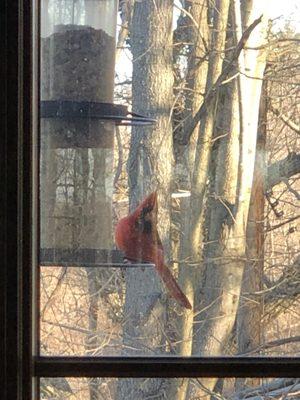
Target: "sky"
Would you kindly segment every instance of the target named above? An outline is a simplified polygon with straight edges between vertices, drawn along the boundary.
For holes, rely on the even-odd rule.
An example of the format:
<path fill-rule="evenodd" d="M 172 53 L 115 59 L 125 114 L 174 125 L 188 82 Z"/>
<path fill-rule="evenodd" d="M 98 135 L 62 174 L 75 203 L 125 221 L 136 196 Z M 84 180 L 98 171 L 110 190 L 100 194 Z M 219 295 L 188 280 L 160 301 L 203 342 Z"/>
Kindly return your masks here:
<path fill-rule="evenodd" d="M 291 25 L 295 30 L 295 31 L 300 33 L 300 0 L 267 0 L 269 7 L 268 12 L 270 18 L 274 20 L 274 30 L 282 29 L 286 24 L 289 20 Z M 122 55 L 122 59 L 118 66 L 116 64 L 116 70 L 119 77 L 120 81 L 125 80 L 131 70 L 131 55 L 129 51 L 127 51 Z M 176 14 L 176 7 L 175 12 Z M 178 14 L 178 8 L 177 11 Z M 120 23 L 120 21 L 117 22 Z"/>
<path fill-rule="evenodd" d="M 291 20 L 291 24 L 297 32 L 300 32 L 300 4 L 299 0 L 269 0 L 269 14 L 271 19 L 280 17 L 278 20 L 274 21 L 276 27 L 280 28 L 284 26 L 287 20 Z"/>

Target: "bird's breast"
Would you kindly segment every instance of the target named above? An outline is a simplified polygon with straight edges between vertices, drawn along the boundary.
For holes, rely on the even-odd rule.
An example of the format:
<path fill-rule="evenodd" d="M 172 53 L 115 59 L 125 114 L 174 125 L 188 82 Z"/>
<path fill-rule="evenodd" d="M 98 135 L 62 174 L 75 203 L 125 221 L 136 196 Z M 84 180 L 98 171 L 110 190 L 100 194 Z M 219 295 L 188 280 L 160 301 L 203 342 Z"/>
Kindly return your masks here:
<path fill-rule="evenodd" d="M 120 220 L 116 228 L 115 236 L 117 247 L 125 253 L 125 257 L 131 260 L 145 262 L 151 262 L 157 264 L 158 256 L 158 248 L 157 243 L 154 242 L 152 232 L 142 231 L 137 227 L 135 221 L 131 221 L 129 218 L 125 218 Z"/>

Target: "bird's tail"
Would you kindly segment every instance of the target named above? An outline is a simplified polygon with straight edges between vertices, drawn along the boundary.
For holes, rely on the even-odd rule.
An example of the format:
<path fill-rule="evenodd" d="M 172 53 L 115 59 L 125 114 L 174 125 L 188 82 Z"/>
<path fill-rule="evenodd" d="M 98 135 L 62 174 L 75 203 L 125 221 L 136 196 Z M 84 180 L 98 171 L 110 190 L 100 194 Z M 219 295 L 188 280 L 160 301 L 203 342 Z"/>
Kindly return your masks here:
<path fill-rule="evenodd" d="M 157 268 L 158 272 L 170 293 L 175 300 L 182 306 L 188 309 L 192 309 L 192 307 L 188 299 L 179 286 L 174 278 L 172 274 L 166 265 L 163 264 L 158 267 Z"/>

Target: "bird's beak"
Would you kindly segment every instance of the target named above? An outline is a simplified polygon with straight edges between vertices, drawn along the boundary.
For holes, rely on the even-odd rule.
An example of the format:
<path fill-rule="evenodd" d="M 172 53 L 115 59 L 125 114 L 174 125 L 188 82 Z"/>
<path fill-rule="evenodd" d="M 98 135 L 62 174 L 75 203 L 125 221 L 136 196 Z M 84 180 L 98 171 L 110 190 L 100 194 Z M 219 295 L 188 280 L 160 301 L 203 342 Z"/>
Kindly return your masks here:
<path fill-rule="evenodd" d="M 149 195 L 149 202 L 153 210 L 154 209 L 157 207 L 157 191 L 154 192 Z"/>

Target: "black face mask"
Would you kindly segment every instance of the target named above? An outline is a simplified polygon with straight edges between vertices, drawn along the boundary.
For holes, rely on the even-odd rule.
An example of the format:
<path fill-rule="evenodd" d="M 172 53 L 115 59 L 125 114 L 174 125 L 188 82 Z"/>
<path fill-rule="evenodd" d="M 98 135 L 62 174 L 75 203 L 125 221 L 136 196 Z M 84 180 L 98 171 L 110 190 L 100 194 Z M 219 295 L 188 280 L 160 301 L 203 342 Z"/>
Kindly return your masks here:
<path fill-rule="evenodd" d="M 141 212 L 139 217 L 136 222 L 136 226 L 139 231 L 145 233 L 151 233 L 152 231 L 153 225 L 151 219 L 146 219 L 145 217 L 153 210 L 152 207 L 148 206 L 148 207 L 143 208 Z"/>

